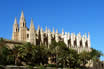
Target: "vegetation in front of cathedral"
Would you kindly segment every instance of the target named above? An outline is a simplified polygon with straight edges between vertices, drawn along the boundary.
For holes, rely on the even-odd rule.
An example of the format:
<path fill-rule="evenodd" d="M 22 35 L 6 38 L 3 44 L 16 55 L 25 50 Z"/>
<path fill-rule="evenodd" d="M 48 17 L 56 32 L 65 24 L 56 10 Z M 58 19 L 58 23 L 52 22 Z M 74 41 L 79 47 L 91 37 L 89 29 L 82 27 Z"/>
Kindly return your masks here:
<path fill-rule="evenodd" d="M 76 51 L 72 49 L 67 48 L 67 47 L 64 42 L 61 42 L 61 41 L 57 43 L 58 42 L 53 41 L 51 45 L 50 44 L 49 49 L 47 46 L 43 45 L 35 46 L 29 43 L 27 43 L 20 45 L 15 45 L 13 49 L 6 48 L 8 47 L 5 43 L 3 39 L 1 37 L 0 42 L 0 65 L 17 65 L 21 66 L 21 65 L 25 66 L 29 65 L 30 67 L 33 66 L 41 66 L 40 68 L 45 68 L 42 66 L 50 67 L 57 67 L 72 68 L 80 68 L 85 66 L 88 62 L 89 61 L 91 60 L 98 61 L 100 56 L 102 56 L 102 53 L 99 51 L 92 48 L 92 51 L 91 52 L 87 52 L 83 51 L 83 52 L 78 54 L 77 51 Z M 48 63 L 51 62 L 51 64 Z"/>

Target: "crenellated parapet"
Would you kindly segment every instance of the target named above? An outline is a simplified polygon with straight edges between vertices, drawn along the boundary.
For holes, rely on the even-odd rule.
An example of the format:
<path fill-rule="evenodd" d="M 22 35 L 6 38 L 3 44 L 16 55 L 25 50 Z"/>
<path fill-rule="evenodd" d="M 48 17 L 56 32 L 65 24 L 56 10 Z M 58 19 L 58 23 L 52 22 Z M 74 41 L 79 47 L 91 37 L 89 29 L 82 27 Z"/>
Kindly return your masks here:
<path fill-rule="evenodd" d="M 30 23 L 30 27 L 29 30 L 26 26 L 26 23 L 23 11 L 22 11 L 19 24 L 20 24 L 18 27 L 17 20 L 15 17 L 14 26 L 13 24 L 13 29 L 12 40 L 16 41 L 25 42 L 29 42 L 35 45 L 39 45 L 43 44 L 47 46 L 48 47 L 49 47 L 54 39 L 56 42 L 63 41 L 66 45 L 68 48 L 72 48 L 78 51 L 79 52 L 84 51 L 82 50 L 86 50 L 89 51 L 91 46 L 90 35 L 88 32 L 88 37 L 86 33 L 83 35 L 81 35 L 80 31 L 76 36 L 75 33 L 65 32 L 64 33 L 64 29 L 62 29 L 62 33 L 58 33 L 58 32 L 57 28 L 55 31 L 54 27 L 52 31 L 46 26 L 46 28 L 44 31 L 42 27 L 40 28 L 39 24 L 37 29 L 36 31 L 32 18 Z"/>

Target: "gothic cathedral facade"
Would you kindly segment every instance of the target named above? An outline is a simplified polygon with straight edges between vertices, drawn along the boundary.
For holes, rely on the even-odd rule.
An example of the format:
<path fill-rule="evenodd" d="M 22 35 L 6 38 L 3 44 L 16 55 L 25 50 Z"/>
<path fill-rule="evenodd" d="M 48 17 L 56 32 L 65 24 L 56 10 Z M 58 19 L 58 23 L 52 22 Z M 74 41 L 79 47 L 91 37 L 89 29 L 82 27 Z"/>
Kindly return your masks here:
<path fill-rule="evenodd" d="M 13 25 L 13 27 L 12 40 L 14 41 L 25 42 L 29 42 L 35 45 L 39 45 L 43 44 L 49 47 L 54 39 L 56 42 L 63 41 L 66 45 L 68 48 L 72 48 L 78 51 L 78 52 L 85 51 L 90 51 L 91 46 L 90 39 L 90 35 L 88 32 L 88 37 L 85 33 L 82 37 L 81 35 L 79 32 L 76 36 L 74 33 L 65 32 L 65 34 L 63 29 L 61 34 L 57 32 L 59 31 L 57 29 L 55 33 L 55 30 L 53 29 L 52 33 L 46 26 L 46 30 L 44 32 L 42 28 L 41 29 L 39 25 L 37 30 L 36 30 L 33 23 L 33 20 L 31 19 L 30 29 L 29 30 L 26 26 L 26 23 L 23 11 L 22 11 L 20 19 L 19 25 L 18 25 L 16 17 Z"/>

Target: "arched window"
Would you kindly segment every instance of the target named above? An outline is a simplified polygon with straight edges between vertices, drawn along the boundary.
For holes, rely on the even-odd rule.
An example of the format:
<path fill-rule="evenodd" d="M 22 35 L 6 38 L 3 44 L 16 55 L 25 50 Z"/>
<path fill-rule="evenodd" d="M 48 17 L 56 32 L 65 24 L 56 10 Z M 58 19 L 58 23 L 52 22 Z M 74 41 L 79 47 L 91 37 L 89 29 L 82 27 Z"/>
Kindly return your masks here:
<path fill-rule="evenodd" d="M 27 40 L 29 38 L 29 34 L 27 34 Z"/>
<path fill-rule="evenodd" d="M 24 28 L 24 24 L 23 22 L 23 26 Z"/>
<path fill-rule="evenodd" d="M 18 29 L 16 27 L 16 32 L 18 32 Z"/>

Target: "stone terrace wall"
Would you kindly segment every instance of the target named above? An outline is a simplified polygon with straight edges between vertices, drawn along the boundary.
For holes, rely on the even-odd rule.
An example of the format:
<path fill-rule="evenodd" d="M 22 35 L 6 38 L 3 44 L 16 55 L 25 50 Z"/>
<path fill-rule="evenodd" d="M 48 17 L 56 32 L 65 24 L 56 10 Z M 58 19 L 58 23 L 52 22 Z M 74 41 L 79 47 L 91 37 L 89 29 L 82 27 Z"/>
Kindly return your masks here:
<path fill-rule="evenodd" d="M 93 69 L 104 69 L 104 62 L 94 62 L 93 67 Z"/>

